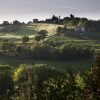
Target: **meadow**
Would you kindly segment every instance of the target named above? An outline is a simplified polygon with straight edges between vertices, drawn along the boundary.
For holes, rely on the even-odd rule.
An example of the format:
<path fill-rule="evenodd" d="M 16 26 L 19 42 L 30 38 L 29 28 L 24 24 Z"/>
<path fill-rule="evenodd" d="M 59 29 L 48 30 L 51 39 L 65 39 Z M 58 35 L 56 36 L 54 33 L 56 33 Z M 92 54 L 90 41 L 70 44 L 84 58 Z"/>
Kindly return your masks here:
<path fill-rule="evenodd" d="M 9 38 L 21 39 L 22 36 L 25 35 L 29 36 L 31 38 L 35 35 L 37 31 L 44 30 L 48 31 L 48 35 L 54 35 L 56 32 L 56 30 L 58 26 L 63 27 L 63 25 L 49 24 L 37 23 L 33 23 L 35 24 L 31 24 L 19 25 L 11 25 L 4 27 L 0 26 L 0 38 L 7 38 L 11 39 Z"/>

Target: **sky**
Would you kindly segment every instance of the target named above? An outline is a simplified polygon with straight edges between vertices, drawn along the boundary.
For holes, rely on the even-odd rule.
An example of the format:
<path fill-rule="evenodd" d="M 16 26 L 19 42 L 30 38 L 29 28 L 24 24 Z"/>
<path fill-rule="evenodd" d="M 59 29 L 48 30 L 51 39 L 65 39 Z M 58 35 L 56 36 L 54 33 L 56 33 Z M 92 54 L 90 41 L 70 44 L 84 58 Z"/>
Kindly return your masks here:
<path fill-rule="evenodd" d="M 73 14 L 77 17 L 86 17 L 90 19 L 92 19 L 99 20 L 100 18 L 100 0 L 0 0 L 0 22 L 7 20 L 11 22 L 11 21 L 16 20 L 18 20 L 22 22 L 25 21 L 23 22 L 31 21 L 33 19 L 37 18 L 43 20 L 41 19 L 51 18 L 51 17 L 53 14 L 59 16 L 61 16 L 63 18 L 65 16 L 70 16 L 68 15 Z"/>

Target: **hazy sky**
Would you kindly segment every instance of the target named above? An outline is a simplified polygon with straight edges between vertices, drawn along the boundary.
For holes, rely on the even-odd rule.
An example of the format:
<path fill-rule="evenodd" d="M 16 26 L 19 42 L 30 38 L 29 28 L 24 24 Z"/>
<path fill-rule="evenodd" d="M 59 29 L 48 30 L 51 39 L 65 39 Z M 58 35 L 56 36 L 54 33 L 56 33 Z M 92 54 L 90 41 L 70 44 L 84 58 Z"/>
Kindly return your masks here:
<path fill-rule="evenodd" d="M 85 17 L 92 19 L 100 19 L 100 0 L 0 0 L 0 22 L 4 20 L 6 20 L 11 21 L 16 19 L 22 21 L 26 21 L 34 19 L 32 18 L 37 18 L 41 19 L 48 18 L 52 16 L 54 14 L 58 16 L 60 15 L 61 17 L 66 16 L 70 16 L 68 15 L 72 13 L 76 16 Z"/>

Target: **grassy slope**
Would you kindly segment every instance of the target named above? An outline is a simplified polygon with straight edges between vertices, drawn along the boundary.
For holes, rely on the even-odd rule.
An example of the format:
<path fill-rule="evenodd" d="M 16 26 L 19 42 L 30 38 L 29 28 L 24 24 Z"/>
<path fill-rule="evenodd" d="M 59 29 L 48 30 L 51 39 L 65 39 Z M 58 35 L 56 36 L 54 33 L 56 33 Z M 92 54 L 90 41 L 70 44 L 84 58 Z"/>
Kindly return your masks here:
<path fill-rule="evenodd" d="M 55 37 L 50 38 L 45 42 L 53 42 L 51 41 L 57 42 L 58 41 L 63 42 L 67 44 L 71 44 L 75 46 L 88 47 L 93 48 L 96 52 L 100 52 L 100 44 L 95 42 L 97 41 L 95 40 L 84 39 L 76 37 L 64 36 L 57 36 Z"/>
<path fill-rule="evenodd" d="M 48 35 L 50 35 L 54 34 L 58 26 L 62 26 L 61 25 L 49 24 L 45 24 L 41 23 L 35 24 L 34 22 L 34 24 L 20 25 L 11 25 L 4 27 L 0 27 L 0 38 L 15 38 L 20 39 L 23 35 L 27 35 L 31 37 L 32 38 L 37 31 L 42 30 L 47 30 L 48 31 Z"/>

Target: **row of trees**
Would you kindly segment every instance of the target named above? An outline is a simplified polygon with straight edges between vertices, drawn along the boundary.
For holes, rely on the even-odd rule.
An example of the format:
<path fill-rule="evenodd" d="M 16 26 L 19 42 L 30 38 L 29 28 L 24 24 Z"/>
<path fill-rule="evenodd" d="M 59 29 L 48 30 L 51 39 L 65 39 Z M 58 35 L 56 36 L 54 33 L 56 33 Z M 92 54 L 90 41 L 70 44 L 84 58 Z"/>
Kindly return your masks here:
<path fill-rule="evenodd" d="M 70 17 L 66 17 L 62 18 L 59 16 L 59 17 L 54 15 L 49 19 L 43 20 L 45 21 L 40 21 L 37 19 L 33 19 L 33 22 L 30 21 L 26 24 L 39 23 L 44 23 L 57 24 L 64 25 L 64 29 L 65 27 L 68 31 L 68 32 L 64 30 L 62 31 L 65 33 L 69 33 L 67 32 L 74 34 L 76 32 L 78 34 L 77 32 L 81 33 L 82 32 L 83 32 L 85 36 L 91 38 L 96 39 L 100 38 L 100 33 L 99 35 L 100 30 L 99 25 L 100 27 L 100 20 L 90 20 L 86 18 L 75 17 L 73 14 L 70 14 Z M 13 25 L 22 25 L 26 23 L 22 22 L 22 24 L 20 21 L 16 20 L 14 21 L 11 23 L 10 23 L 7 21 L 2 21 L 4 22 L 0 25 L 6 26 Z M 5 27 L 5 28 L 0 31 L 2 31 L 7 32 L 9 28 Z M 41 38 L 42 37 L 38 36 L 36 38 L 37 40 Z M 12 30 L 9 31 L 12 32 Z M 72 31 L 72 32 L 70 31 L 71 29 Z"/>
<path fill-rule="evenodd" d="M 46 21 L 40 21 L 37 19 L 33 19 L 33 23 L 40 23 L 42 23 L 40 22 L 45 23 L 60 24 L 69 26 L 74 27 L 84 27 L 89 30 L 91 31 L 92 30 L 96 31 L 100 31 L 99 25 L 100 27 L 100 22 L 98 19 L 97 21 L 93 20 L 87 20 L 89 19 L 82 17 L 84 18 L 76 17 L 72 14 L 70 14 L 70 17 L 66 17 L 62 18 L 59 16 L 59 17 L 54 15 L 49 19 L 44 20 Z M 21 21 L 15 20 L 11 23 L 14 25 L 21 24 L 26 24 L 23 22 L 24 23 L 19 22 Z M 7 21 L 3 21 L 2 25 L 6 25 L 4 26 L 8 25 L 12 24 Z M 31 21 L 27 23 L 32 23 Z"/>
<path fill-rule="evenodd" d="M 67 72 L 65 71 L 60 71 L 58 70 L 43 64 L 29 65 L 22 64 L 12 72 L 13 71 L 7 71 L 3 73 L 2 74 L 0 80 L 0 99 L 3 100 L 42 100 L 99 100 L 100 98 L 100 76 L 100 56 L 96 58 L 96 62 L 98 62 L 93 66 L 92 67 L 90 71 L 86 71 L 84 74 L 77 72 L 79 73 L 74 73 L 72 70 L 72 69 L 67 70 Z M 9 72 L 10 72 L 10 74 L 6 74 Z M 1 71 L 0 73 L 1 75 Z"/>
<path fill-rule="evenodd" d="M 94 53 L 94 51 L 90 48 L 80 47 L 76 47 L 70 44 L 71 45 L 65 44 L 60 45 L 62 46 L 57 46 L 55 45 L 54 47 L 46 44 L 36 44 L 32 45 L 28 44 L 16 45 L 17 44 L 7 42 L 7 43 L 5 42 L 1 44 L 1 49 L 2 53 L 8 55 L 12 55 L 13 53 L 13 56 L 25 59 L 33 59 L 37 60 L 36 59 L 40 60 L 40 59 L 44 60 L 42 59 L 47 60 L 67 60 L 82 59 L 87 59 L 92 57 Z"/>
<path fill-rule="evenodd" d="M 23 23 L 19 22 L 21 21 L 15 20 L 11 23 L 8 21 L 3 21 L 2 25 L 7 26 L 13 24 L 13 25 L 17 25 L 24 24 L 24 21 Z"/>
<path fill-rule="evenodd" d="M 88 31 L 94 31 L 98 32 L 99 31 L 100 33 L 100 27 L 99 29 L 100 23 L 100 21 L 99 20 L 95 21 L 96 20 L 90 20 L 86 18 L 82 17 L 84 18 L 76 17 L 72 14 L 70 14 L 70 17 L 66 17 L 62 18 L 59 16 L 59 17 L 54 15 L 49 19 L 45 19 L 47 20 L 41 22 L 45 23 L 49 23 L 58 24 L 65 25 L 69 27 L 83 27 Z M 37 21 L 39 20 L 35 21 L 33 20 L 34 23 L 39 23 L 42 21 Z"/>

